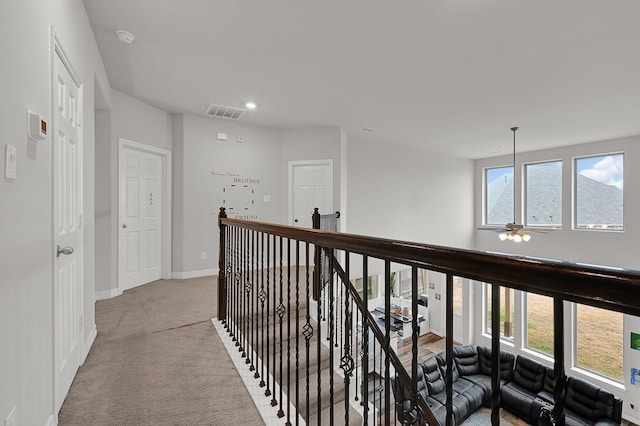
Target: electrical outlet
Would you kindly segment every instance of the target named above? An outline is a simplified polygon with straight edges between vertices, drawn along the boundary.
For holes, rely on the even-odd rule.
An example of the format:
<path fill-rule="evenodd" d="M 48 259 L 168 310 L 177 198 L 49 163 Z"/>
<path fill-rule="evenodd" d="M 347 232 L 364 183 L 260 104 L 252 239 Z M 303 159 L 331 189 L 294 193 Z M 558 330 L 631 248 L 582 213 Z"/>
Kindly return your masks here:
<path fill-rule="evenodd" d="M 202 251 L 201 254 L 201 260 L 206 260 L 207 258 L 207 253 L 204 251 Z"/>
<path fill-rule="evenodd" d="M 16 409 L 15 405 L 4 420 L 4 426 L 17 426 Z"/>

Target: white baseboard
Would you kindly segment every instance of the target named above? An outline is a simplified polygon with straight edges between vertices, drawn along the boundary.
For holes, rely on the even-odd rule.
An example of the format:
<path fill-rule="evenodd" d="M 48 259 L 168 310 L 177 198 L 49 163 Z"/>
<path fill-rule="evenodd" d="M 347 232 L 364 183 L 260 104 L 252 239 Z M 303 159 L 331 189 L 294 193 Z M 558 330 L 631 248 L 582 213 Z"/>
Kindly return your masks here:
<path fill-rule="evenodd" d="M 44 426 L 56 426 L 57 422 L 56 424 L 55 416 L 52 414 L 51 414 L 46 421 Z"/>
<path fill-rule="evenodd" d="M 95 324 L 93 324 L 92 329 L 89 335 L 84 344 L 83 351 L 81 355 L 81 365 L 85 364 L 86 359 L 97 336 L 97 329 Z"/>
<path fill-rule="evenodd" d="M 218 275 L 219 269 L 215 267 L 215 269 L 202 270 L 183 272 L 172 272 L 172 279 L 186 279 L 203 277 L 207 276 Z"/>
<path fill-rule="evenodd" d="M 117 296 L 121 294 L 118 288 L 113 289 L 101 291 L 96 292 L 95 295 L 96 300 L 100 300 L 109 299 Z"/>

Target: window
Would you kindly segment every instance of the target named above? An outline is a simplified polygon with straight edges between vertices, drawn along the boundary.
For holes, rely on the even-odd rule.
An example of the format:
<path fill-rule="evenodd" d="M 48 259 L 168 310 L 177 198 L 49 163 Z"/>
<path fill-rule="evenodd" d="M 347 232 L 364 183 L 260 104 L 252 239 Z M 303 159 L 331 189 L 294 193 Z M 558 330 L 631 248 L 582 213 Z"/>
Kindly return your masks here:
<path fill-rule="evenodd" d="M 463 293 L 462 278 L 458 277 L 453 277 L 453 311 L 454 315 L 458 315 L 463 316 Z"/>
<path fill-rule="evenodd" d="M 411 299 L 412 295 L 412 270 L 410 269 L 394 272 L 392 275 L 395 274 L 395 279 L 399 284 L 399 297 L 407 299 Z M 417 276 L 417 284 L 418 296 L 425 292 L 422 278 L 422 274 L 418 273 Z"/>
<path fill-rule="evenodd" d="M 575 228 L 580 229 L 623 230 L 623 154 L 581 158 L 575 159 Z"/>
<path fill-rule="evenodd" d="M 589 306 L 577 304 L 576 309 L 576 366 L 595 372 L 619 381 L 623 381 L 623 314 Z"/>
<path fill-rule="evenodd" d="M 378 297 L 379 291 L 379 275 L 368 276 L 368 300 L 373 299 Z M 363 278 L 359 278 L 355 280 L 355 287 L 358 293 L 358 294 L 362 295 L 363 291 Z"/>
<path fill-rule="evenodd" d="M 514 300 L 514 290 L 509 288 L 501 287 L 500 290 L 500 327 L 501 337 L 512 342 L 514 339 L 514 321 L 515 317 Z M 485 304 L 486 308 L 485 325 L 485 332 L 490 335 L 492 334 L 491 326 L 492 316 L 492 305 L 491 301 L 492 285 L 487 283 L 485 286 Z"/>
<path fill-rule="evenodd" d="M 553 356 L 554 350 L 554 325 L 553 323 L 554 315 L 553 298 L 533 293 L 526 293 L 526 347 L 533 350 L 549 355 Z"/>
<path fill-rule="evenodd" d="M 537 226 L 558 227 L 562 225 L 562 162 L 560 161 L 532 164 L 525 165 L 526 186 L 526 224 L 529 226 Z"/>
<path fill-rule="evenodd" d="M 485 223 L 502 225 L 513 222 L 514 218 L 514 178 L 513 167 L 501 167 L 499 168 L 493 168 L 485 169 Z"/>

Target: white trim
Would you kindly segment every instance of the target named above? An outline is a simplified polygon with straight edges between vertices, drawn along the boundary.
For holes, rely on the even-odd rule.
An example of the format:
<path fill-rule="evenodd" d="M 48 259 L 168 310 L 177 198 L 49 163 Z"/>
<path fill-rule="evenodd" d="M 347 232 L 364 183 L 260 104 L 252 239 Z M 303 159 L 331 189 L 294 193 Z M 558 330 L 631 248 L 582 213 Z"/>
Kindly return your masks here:
<path fill-rule="evenodd" d="M 57 424 L 55 417 L 52 413 L 47 419 L 44 425 L 45 426 L 56 426 Z"/>
<path fill-rule="evenodd" d="M 115 289 L 100 291 L 95 293 L 95 297 L 96 301 L 101 300 L 109 299 L 120 295 L 121 293 L 118 288 L 113 288 Z"/>
<path fill-rule="evenodd" d="M 80 365 L 84 365 L 85 362 L 95 340 L 97 336 L 97 329 L 95 324 L 93 324 L 92 329 L 84 344 L 83 351 L 81 355 Z"/>
<path fill-rule="evenodd" d="M 201 270 L 182 272 L 173 272 L 171 276 L 172 279 L 186 279 L 203 277 L 208 276 L 213 276 L 218 275 L 219 271 L 219 267 L 214 269 Z"/>
<path fill-rule="evenodd" d="M 265 396 L 264 389 L 259 386 L 259 382 L 249 370 L 245 362 L 246 358 L 243 358 L 221 322 L 213 317 L 211 321 L 235 366 L 236 370 L 242 379 L 253 401 L 265 424 L 270 425 L 284 424 L 286 419 L 277 417 L 278 406 L 275 407 L 271 406 L 270 397 Z M 286 393 L 280 390 L 279 384 L 275 381 L 270 373 L 265 379 L 273 383 L 273 387 L 272 392 L 276 395 L 282 394 L 282 401 L 290 401 Z M 260 371 L 262 364 L 260 359 L 254 351 L 254 358 L 256 361 L 256 369 Z M 289 402 L 289 412 L 295 413 L 296 409 L 292 402 Z M 306 423 L 300 414 L 298 417 L 298 424 L 304 426 Z"/>
<path fill-rule="evenodd" d="M 332 207 L 331 210 L 333 210 L 334 198 L 334 194 L 333 163 L 333 159 L 326 159 L 322 160 L 297 160 L 288 162 L 288 209 L 287 207 L 288 223 L 290 226 L 294 226 L 293 204 L 294 193 L 293 182 L 293 169 L 295 166 L 328 165 L 331 170 L 330 176 L 331 190 L 331 203 Z M 320 212 L 321 214 L 327 212 Z"/>
<path fill-rule="evenodd" d="M 163 279 L 170 279 L 172 276 L 171 270 L 172 222 L 172 218 L 171 214 L 172 210 L 172 155 L 170 151 L 136 142 L 123 138 L 119 138 L 117 158 L 116 188 L 117 196 L 117 228 L 116 232 L 117 236 L 117 267 L 118 293 L 122 294 L 121 271 L 121 266 L 120 257 L 121 253 L 120 244 L 120 231 L 122 224 L 120 209 L 122 200 L 121 199 L 120 177 L 121 169 L 121 156 L 123 148 L 128 148 L 161 156 L 163 168 L 162 172 L 163 180 L 163 227 L 162 234 L 163 238 L 162 245 L 162 271 L 161 275 Z"/>

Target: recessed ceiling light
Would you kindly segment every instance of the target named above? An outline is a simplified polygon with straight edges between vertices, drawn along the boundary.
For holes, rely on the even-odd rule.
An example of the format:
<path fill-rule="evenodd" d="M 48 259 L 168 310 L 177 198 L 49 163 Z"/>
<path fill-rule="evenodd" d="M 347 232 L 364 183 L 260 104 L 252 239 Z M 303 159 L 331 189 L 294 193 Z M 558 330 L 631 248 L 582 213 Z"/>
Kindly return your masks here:
<path fill-rule="evenodd" d="M 257 105 L 256 103 L 252 101 L 249 101 L 245 103 L 245 107 L 250 110 L 256 109 Z"/>
<path fill-rule="evenodd" d="M 135 36 L 131 33 L 127 31 L 123 30 L 119 30 L 115 32 L 118 37 L 123 43 L 130 44 L 135 40 Z"/>

